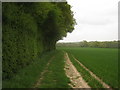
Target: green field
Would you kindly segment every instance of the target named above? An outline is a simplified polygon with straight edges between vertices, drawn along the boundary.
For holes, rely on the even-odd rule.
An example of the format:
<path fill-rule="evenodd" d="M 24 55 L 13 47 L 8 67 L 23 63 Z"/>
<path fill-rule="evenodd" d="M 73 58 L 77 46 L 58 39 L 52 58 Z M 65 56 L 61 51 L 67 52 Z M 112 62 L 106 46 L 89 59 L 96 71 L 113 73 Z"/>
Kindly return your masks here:
<path fill-rule="evenodd" d="M 101 48 L 84 48 L 72 47 L 74 48 L 70 47 L 58 47 L 58 49 L 63 50 L 69 53 L 70 54 L 71 54 L 83 64 L 95 74 L 100 78 L 106 83 L 112 87 L 114 88 L 118 87 L 118 49 Z"/>

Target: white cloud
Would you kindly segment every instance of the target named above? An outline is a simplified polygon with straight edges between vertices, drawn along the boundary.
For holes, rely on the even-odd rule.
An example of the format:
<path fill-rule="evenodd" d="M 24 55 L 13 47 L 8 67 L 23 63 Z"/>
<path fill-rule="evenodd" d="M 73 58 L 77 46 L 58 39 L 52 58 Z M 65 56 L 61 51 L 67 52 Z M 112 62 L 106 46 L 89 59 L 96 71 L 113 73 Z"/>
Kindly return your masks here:
<path fill-rule="evenodd" d="M 76 19 L 77 25 L 76 24 L 75 29 L 72 33 L 68 33 L 67 37 L 66 37 L 62 40 L 59 41 L 62 42 L 73 42 L 85 40 L 89 41 L 93 41 L 98 40 L 98 41 L 113 40 L 117 40 L 118 38 L 118 1 L 120 0 L 67 0 L 70 5 L 72 6 L 72 10 L 74 13 L 74 18 Z"/>

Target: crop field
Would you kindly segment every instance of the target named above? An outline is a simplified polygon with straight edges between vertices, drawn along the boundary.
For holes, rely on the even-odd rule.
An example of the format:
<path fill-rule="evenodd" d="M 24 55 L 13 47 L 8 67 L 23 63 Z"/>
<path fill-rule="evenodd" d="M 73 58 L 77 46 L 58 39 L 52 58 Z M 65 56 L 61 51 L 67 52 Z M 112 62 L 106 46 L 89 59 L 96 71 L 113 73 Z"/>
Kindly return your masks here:
<path fill-rule="evenodd" d="M 73 63 L 74 65 L 74 63 L 71 56 L 70 55 L 74 56 L 77 60 L 78 60 L 85 66 L 90 70 L 103 81 L 111 87 L 115 88 L 118 87 L 118 49 L 102 48 L 86 48 L 70 47 L 58 47 L 58 49 L 66 51 L 68 53 L 69 53 L 70 58 Z M 75 65 L 78 70 L 78 66 Z"/>

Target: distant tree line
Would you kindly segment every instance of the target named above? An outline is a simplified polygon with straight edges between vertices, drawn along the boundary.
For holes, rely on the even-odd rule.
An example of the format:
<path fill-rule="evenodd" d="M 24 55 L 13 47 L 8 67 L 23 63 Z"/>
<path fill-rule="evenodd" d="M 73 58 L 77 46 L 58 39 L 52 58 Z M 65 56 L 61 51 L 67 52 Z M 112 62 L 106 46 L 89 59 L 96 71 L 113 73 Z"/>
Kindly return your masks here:
<path fill-rule="evenodd" d="M 92 41 L 88 42 L 84 40 L 85 41 L 80 42 L 70 43 L 57 43 L 57 46 L 61 47 L 59 46 L 65 46 L 65 47 L 69 46 L 74 47 L 88 47 L 101 48 L 116 48 L 120 47 L 120 41 Z"/>
<path fill-rule="evenodd" d="M 71 10 L 71 6 L 65 2 L 56 3 L 54 2 L 3 2 L 2 5 L 2 50 L 3 58 L 2 63 L 3 75 L 3 79 L 8 79 L 10 78 L 22 68 L 28 65 L 32 62 L 44 52 L 53 50 L 55 49 L 55 45 L 57 41 L 66 36 L 67 32 L 72 32 L 74 28 L 75 22 L 74 18 L 73 17 L 73 13 Z"/>

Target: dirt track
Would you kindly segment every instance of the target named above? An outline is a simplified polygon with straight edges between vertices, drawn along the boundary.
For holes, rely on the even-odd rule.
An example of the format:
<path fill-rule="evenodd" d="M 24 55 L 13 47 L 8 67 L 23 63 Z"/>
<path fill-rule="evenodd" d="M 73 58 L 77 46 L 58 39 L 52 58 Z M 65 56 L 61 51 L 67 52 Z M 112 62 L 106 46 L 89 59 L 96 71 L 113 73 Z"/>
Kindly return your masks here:
<path fill-rule="evenodd" d="M 33 87 L 34 88 L 38 88 L 40 85 L 42 80 L 43 80 L 45 73 L 47 73 L 49 71 L 47 70 L 51 62 L 54 57 L 54 55 L 49 61 L 46 66 L 42 73 L 41 72 L 40 77 Z"/>
<path fill-rule="evenodd" d="M 71 82 L 71 83 L 68 84 L 73 88 L 90 88 L 90 86 L 85 82 L 80 74 L 70 60 L 67 53 L 65 53 L 65 57 L 66 61 L 65 68 L 64 68 L 66 72 L 67 77 L 69 77 Z"/>

